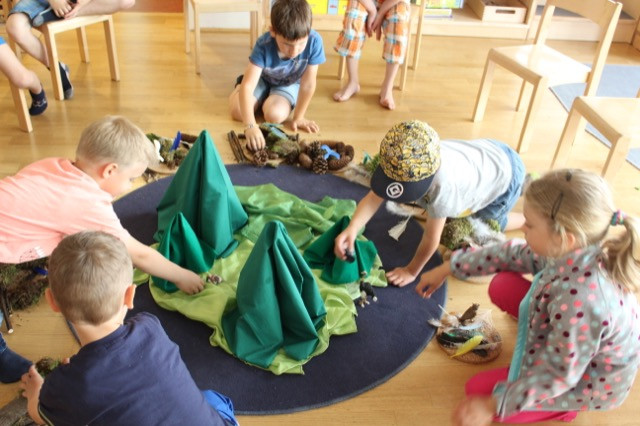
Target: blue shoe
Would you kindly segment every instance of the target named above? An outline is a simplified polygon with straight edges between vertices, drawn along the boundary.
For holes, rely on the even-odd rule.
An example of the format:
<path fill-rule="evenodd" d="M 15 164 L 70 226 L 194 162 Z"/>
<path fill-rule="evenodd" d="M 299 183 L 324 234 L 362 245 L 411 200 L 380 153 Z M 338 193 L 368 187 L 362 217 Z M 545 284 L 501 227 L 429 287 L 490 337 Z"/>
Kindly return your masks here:
<path fill-rule="evenodd" d="M 32 27 L 38 27 L 44 24 L 44 23 L 60 19 L 54 12 L 51 7 L 49 7 L 36 15 L 31 21 Z"/>
<path fill-rule="evenodd" d="M 69 99 L 73 98 L 74 94 L 74 90 L 72 85 L 70 81 L 69 66 L 59 61 L 59 65 L 62 85 L 64 95 L 64 99 Z"/>
<path fill-rule="evenodd" d="M 29 109 L 29 114 L 33 116 L 39 115 L 43 113 L 47 108 L 48 104 L 45 92 L 43 88 L 39 94 L 35 94 L 29 91 L 32 99 L 32 103 Z"/>

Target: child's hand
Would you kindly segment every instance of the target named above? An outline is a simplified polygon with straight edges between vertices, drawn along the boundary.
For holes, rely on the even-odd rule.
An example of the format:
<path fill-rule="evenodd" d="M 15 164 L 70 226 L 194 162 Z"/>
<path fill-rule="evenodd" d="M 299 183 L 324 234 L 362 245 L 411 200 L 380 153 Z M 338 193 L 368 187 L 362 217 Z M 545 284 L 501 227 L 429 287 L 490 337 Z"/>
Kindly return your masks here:
<path fill-rule="evenodd" d="M 347 261 L 347 252 L 351 254 L 355 252 L 354 246 L 355 238 L 356 236 L 352 234 L 348 227 L 343 231 L 335 238 L 334 243 L 334 253 L 336 257 L 342 260 Z"/>
<path fill-rule="evenodd" d="M 368 36 L 370 37 L 372 36 L 375 29 L 374 26 L 374 22 L 375 22 L 378 15 L 376 9 L 374 8 L 373 10 L 369 11 L 367 16 L 365 29 Z"/>
<path fill-rule="evenodd" d="M 454 426 L 486 426 L 491 424 L 495 415 L 496 401 L 491 397 L 487 397 L 475 396 L 467 398 L 460 403 L 453 413 L 452 420 Z"/>
<path fill-rule="evenodd" d="M 248 148 L 252 151 L 256 151 L 262 149 L 266 146 L 266 143 L 262 132 L 257 125 L 251 127 L 246 129 L 244 133 Z"/>
<path fill-rule="evenodd" d="M 448 260 L 441 265 L 422 274 L 419 282 L 416 286 L 415 290 L 422 298 L 428 298 L 441 286 L 448 275 L 450 275 L 450 264 Z"/>
<path fill-rule="evenodd" d="M 398 287 L 402 287 L 411 283 L 415 280 L 417 274 L 412 273 L 407 267 L 398 267 L 387 273 L 386 274 L 387 279 L 390 284 Z"/>
<path fill-rule="evenodd" d="M 28 372 L 24 374 L 21 378 L 21 382 L 20 386 L 23 390 L 22 396 L 30 400 L 35 398 L 39 398 L 40 390 L 44 381 L 42 377 L 37 371 L 34 365 L 31 365 Z"/>
<path fill-rule="evenodd" d="M 381 38 L 382 22 L 384 18 L 384 14 L 377 14 L 375 19 L 372 24 L 371 29 L 371 33 L 375 32 L 376 34 L 376 39 L 379 41 Z M 372 36 L 372 34 L 369 35 Z"/>
<path fill-rule="evenodd" d="M 200 292 L 204 289 L 204 283 L 200 276 L 191 271 L 185 269 L 184 275 L 179 282 L 174 282 L 179 289 L 188 294 L 196 294 Z"/>
<path fill-rule="evenodd" d="M 77 16 L 79 10 L 89 2 L 91 0 L 77 0 L 72 6 L 71 10 L 65 14 L 64 18 L 67 19 L 73 18 L 73 17 Z"/>
<path fill-rule="evenodd" d="M 315 133 L 319 131 L 319 126 L 314 122 L 316 121 L 308 120 L 303 118 L 301 119 L 293 119 L 290 124 L 293 131 L 298 131 L 298 129 L 304 130 L 310 133 Z"/>

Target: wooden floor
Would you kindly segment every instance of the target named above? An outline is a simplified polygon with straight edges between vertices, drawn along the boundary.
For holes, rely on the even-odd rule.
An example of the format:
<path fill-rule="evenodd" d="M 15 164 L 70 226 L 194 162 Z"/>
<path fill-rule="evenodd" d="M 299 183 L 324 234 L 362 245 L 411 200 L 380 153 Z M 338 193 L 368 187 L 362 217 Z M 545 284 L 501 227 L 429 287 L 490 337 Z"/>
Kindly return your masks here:
<path fill-rule="evenodd" d="M 185 54 L 181 14 L 145 14 L 132 12 L 115 16 L 121 78 L 119 83 L 111 82 L 104 52 L 104 39 L 100 28 L 89 29 L 92 63 L 81 65 L 73 34 L 62 34 L 60 43 L 60 57 L 70 65 L 76 95 L 74 99 L 64 102 L 52 100 L 45 114 L 33 120 L 34 132 L 28 135 L 18 129 L 8 84 L 0 77 L 0 176 L 10 175 L 32 161 L 49 156 L 73 156 L 80 132 L 90 122 L 106 114 L 123 114 L 147 131 L 172 137 L 177 131 L 196 133 L 203 129 L 210 131 L 225 162 L 233 162 L 233 156 L 224 135 L 231 130 L 242 131 L 242 125 L 231 120 L 227 108 L 227 99 L 237 75 L 244 70 L 249 52 L 247 34 L 204 32 L 202 76 L 194 74 L 194 56 Z M 362 92 L 349 102 L 339 104 L 331 101 L 331 94 L 340 86 L 335 77 L 338 60 L 331 47 L 336 33 L 323 33 L 328 60 L 320 69 L 317 90 L 307 115 L 319 123 L 322 138 L 343 140 L 356 148 L 358 161 L 365 153 L 374 154 L 383 135 L 395 123 L 409 118 L 428 121 L 444 138 L 492 137 L 514 145 L 524 116 L 513 111 L 519 87 L 519 81 L 501 72 L 497 73 L 485 120 L 479 123 L 471 123 L 470 118 L 487 51 L 490 46 L 517 44 L 510 40 L 425 37 L 419 71 L 409 73 L 406 90 L 395 94 L 398 109 L 392 112 L 379 108 L 376 95 L 384 70 L 380 45 L 373 42 L 366 47 L 361 63 Z M 242 425 L 447 425 L 452 410 L 463 394 L 464 383 L 473 374 L 483 369 L 509 365 L 517 324 L 504 314 L 494 311 L 493 318 L 506 343 L 504 351 L 498 359 L 486 366 L 469 365 L 450 359 L 432 343 L 407 368 L 387 382 L 355 398 L 320 409 L 279 416 L 240 416 Z M 34 360 L 44 356 L 62 357 L 72 355 L 77 349 L 62 320 L 43 304 L 31 310 L 14 314 L 15 333 L 5 336 L 11 348 Z M 522 155 L 527 168 L 541 172 L 547 170 L 567 114 L 549 92 L 544 99 L 530 151 Z M 573 425 L 638 425 L 636 408 L 640 403 L 640 385 L 636 385 L 626 403 L 620 409 L 607 413 L 587 413 L 579 415 Z M 625 163 L 614 186 L 617 206 L 630 214 L 640 215 L 638 194 L 640 171 Z M 462 310 L 474 301 L 490 309 L 485 285 L 451 281 L 449 287 L 448 310 Z M 577 145 L 571 165 L 599 172 L 607 150 L 591 137 L 585 136 Z M 610 63 L 640 65 L 640 52 L 625 44 L 613 44 L 609 58 Z M 556 47 L 573 51 L 581 60 L 588 61 L 595 45 L 585 42 L 555 42 Z M 39 74 L 47 93 L 52 94 L 51 83 L 44 68 L 29 58 L 24 62 Z M 18 385 L 0 385 L 0 405 L 17 396 Z"/>

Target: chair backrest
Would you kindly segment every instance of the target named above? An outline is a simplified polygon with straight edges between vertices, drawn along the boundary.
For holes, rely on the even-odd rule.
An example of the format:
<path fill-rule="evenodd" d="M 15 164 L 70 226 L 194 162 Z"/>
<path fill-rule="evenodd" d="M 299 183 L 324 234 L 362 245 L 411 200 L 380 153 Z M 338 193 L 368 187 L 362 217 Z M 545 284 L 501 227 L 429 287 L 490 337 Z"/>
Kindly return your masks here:
<path fill-rule="evenodd" d="M 535 39 L 533 44 L 545 44 L 549 31 L 552 18 L 556 7 L 575 13 L 597 24 L 600 28 L 600 33 L 598 41 L 598 45 L 592 62 L 591 69 L 584 95 L 595 95 L 605 63 L 622 8 L 622 4 L 612 0 L 547 0 L 542 15 L 541 19 Z"/>

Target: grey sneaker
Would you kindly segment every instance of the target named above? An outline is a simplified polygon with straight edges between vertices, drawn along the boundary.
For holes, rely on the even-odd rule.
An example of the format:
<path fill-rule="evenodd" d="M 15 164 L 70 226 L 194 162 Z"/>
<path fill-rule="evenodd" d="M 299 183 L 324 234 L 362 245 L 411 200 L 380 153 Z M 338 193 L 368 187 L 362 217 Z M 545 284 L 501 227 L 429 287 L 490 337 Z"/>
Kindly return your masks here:
<path fill-rule="evenodd" d="M 31 23 L 33 27 L 38 27 L 42 25 L 47 22 L 55 20 L 60 19 L 54 12 L 51 7 L 49 7 L 36 15 L 32 20 Z"/>
<path fill-rule="evenodd" d="M 72 85 L 70 81 L 69 68 L 65 63 L 59 62 L 59 66 L 60 70 L 62 86 L 64 95 L 64 99 L 69 99 L 73 98 L 74 94 L 74 90 Z"/>

